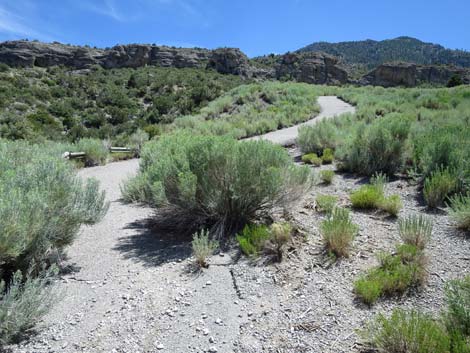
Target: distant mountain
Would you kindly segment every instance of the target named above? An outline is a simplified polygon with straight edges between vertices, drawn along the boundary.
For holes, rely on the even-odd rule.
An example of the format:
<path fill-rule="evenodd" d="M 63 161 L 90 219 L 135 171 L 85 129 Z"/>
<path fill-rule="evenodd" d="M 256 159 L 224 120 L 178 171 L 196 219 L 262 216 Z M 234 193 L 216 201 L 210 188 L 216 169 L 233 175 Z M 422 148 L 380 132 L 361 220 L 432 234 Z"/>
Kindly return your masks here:
<path fill-rule="evenodd" d="M 399 37 L 391 40 L 376 41 L 372 40 L 341 42 L 337 43 L 319 42 L 311 44 L 297 51 L 301 52 L 322 51 L 332 55 L 337 56 L 343 59 L 344 63 L 355 66 L 361 66 L 367 69 L 371 69 L 387 62 L 400 61 L 426 65 L 431 64 L 438 64 L 453 65 L 470 68 L 470 52 L 461 50 L 453 50 L 447 49 L 440 45 L 431 43 L 426 43 L 414 38 L 408 37 Z"/>

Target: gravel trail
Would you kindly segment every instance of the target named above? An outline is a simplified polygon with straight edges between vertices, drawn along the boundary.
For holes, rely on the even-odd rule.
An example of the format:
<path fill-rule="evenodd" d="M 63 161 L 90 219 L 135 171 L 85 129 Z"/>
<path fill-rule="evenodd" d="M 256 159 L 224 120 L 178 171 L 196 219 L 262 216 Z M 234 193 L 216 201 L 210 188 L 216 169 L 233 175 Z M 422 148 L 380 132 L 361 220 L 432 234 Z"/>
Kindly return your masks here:
<path fill-rule="evenodd" d="M 317 98 L 321 109 L 321 113 L 312 119 L 300 124 L 291 127 L 278 130 L 262 135 L 250 138 L 250 139 L 257 140 L 261 139 L 270 141 L 284 146 L 293 145 L 298 135 L 298 131 L 299 127 L 307 125 L 313 125 L 324 119 L 340 115 L 346 113 L 354 113 L 356 108 L 334 96 L 321 96 Z"/>
<path fill-rule="evenodd" d="M 120 184 L 129 176 L 137 173 L 139 160 L 130 160 L 78 171 L 82 178 L 94 177 L 99 180 L 111 204 L 108 213 L 100 223 L 90 227 L 83 227 L 77 239 L 67 252 L 68 258 L 63 260 L 69 271 L 63 275 L 56 285 L 64 297 L 46 317 L 39 329 L 39 333 L 28 341 L 11 347 L 12 352 L 133 352 L 239 352 L 243 345 L 239 340 L 241 332 L 249 328 L 256 315 L 264 315 L 270 304 L 264 304 L 259 291 L 261 284 L 255 277 L 245 291 L 237 285 L 237 280 L 243 280 L 246 266 L 242 263 L 234 263 L 229 255 L 220 254 L 214 257 L 208 270 L 196 274 L 188 270 L 192 261 L 190 243 L 163 233 L 151 225 L 152 209 L 125 204 L 120 201 Z M 352 107 L 335 97 L 319 97 L 322 113 L 305 124 L 311 124 L 326 117 L 353 111 Z M 264 135 L 260 137 L 283 145 L 295 139 L 298 126 Z M 247 300 L 245 293 L 253 293 L 253 299 Z"/>

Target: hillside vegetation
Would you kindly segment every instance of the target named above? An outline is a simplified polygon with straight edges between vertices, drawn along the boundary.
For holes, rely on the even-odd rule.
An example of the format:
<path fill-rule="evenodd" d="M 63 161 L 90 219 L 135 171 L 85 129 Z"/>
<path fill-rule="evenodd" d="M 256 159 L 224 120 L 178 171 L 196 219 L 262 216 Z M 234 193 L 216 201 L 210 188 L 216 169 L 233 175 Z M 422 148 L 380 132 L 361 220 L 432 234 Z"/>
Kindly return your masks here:
<path fill-rule="evenodd" d="M 177 129 L 188 129 L 194 132 L 219 135 L 227 134 L 237 138 L 241 138 L 256 135 L 294 125 L 314 117 L 319 111 L 319 107 L 316 102 L 318 95 L 323 94 L 329 88 L 321 88 L 312 85 L 297 83 L 264 82 L 260 83 L 240 86 L 210 103 L 197 114 L 192 116 L 187 116 L 176 119 L 174 124 Z"/>
<path fill-rule="evenodd" d="M 303 153 L 320 153 L 327 148 L 333 149 L 342 169 L 362 175 L 370 176 L 376 173 L 385 173 L 389 175 L 400 173 L 407 173 L 412 176 L 419 176 L 426 180 L 424 186 L 425 197 L 432 206 L 440 205 L 451 195 L 457 192 L 465 192 L 469 190 L 470 182 L 470 162 L 468 158 L 470 151 L 470 89 L 466 86 L 449 89 L 387 89 L 376 87 L 338 89 L 338 94 L 347 101 L 357 106 L 357 114 L 323 121 L 317 125 L 301 128 L 298 141 Z"/>
<path fill-rule="evenodd" d="M 371 69 L 386 62 L 397 61 L 413 62 L 419 64 L 447 64 L 465 67 L 470 67 L 470 52 L 459 50 L 450 50 L 436 44 L 423 42 L 417 39 L 408 37 L 400 37 L 390 40 L 376 41 L 372 40 L 356 41 L 334 43 L 322 42 L 313 43 L 298 50 L 301 52 L 316 51 L 322 51 L 332 55 L 339 56 L 348 64 L 357 64 L 366 68 Z"/>
<path fill-rule="evenodd" d="M 202 107 L 225 92 L 242 83 L 242 79 L 237 76 L 219 74 L 211 70 L 146 67 L 135 69 L 120 69 L 106 70 L 96 67 L 90 71 L 72 71 L 58 67 L 47 68 L 12 69 L 2 65 L 0 75 L 0 137 L 11 139 L 26 139 L 32 141 L 54 140 L 67 141 L 75 141 L 84 137 L 103 139 L 124 139 L 140 128 L 147 131 L 151 136 L 160 133 L 160 126 L 171 123 L 177 116 L 195 113 Z"/>

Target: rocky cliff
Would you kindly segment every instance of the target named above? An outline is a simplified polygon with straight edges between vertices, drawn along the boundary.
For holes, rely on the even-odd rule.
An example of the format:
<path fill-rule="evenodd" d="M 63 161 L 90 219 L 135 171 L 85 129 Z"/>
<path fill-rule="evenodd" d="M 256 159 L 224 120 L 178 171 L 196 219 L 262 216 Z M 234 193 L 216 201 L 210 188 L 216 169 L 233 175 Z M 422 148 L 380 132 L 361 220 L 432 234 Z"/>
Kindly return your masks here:
<path fill-rule="evenodd" d="M 34 41 L 8 41 L 0 44 L 0 62 L 16 67 L 30 67 L 34 66 L 45 67 L 60 65 L 76 69 L 84 69 L 97 65 L 107 68 L 140 67 L 148 65 L 182 68 L 211 68 L 223 74 L 233 74 L 251 78 L 286 78 L 308 83 L 325 84 L 336 84 L 348 82 L 347 74 L 335 57 L 323 53 L 289 54 L 277 56 L 273 65 L 262 67 L 257 65 L 238 49 L 230 48 L 223 48 L 212 50 L 196 48 L 178 48 L 162 46 L 138 44 L 120 45 L 107 49 L 101 49 L 66 45 L 58 43 L 45 43 Z"/>
<path fill-rule="evenodd" d="M 336 57 L 320 52 L 311 52 L 309 53 L 288 53 L 280 56 L 274 66 L 275 75 L 277 79 L 292 79 L 301 82 L 316 84 L 343 84 L 348 82 L 348 72 L 340 65 L 339 61 Z"/>
<path fill-rule="evenodd" d="M 386 87 L 402 86 L 409 87 L 414 87 L 421 84 L 441 85 L 446 85 L 452 76 L 456 75 L 466 84 L 470 84 L 470 70 L 453 66 L 433 65 L 418 65 L 411 63 L 386 63 L 381 65 L 364 76 L 359 83 L 365 85 L 378 85 Z"/>

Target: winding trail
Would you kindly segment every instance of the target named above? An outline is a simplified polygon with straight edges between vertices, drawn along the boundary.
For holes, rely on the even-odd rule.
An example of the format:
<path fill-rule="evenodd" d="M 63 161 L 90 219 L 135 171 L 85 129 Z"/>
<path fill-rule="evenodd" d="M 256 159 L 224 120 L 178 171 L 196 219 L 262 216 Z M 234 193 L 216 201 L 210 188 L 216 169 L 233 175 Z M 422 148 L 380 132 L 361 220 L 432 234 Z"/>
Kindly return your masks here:
<path fill-rule="evenodd" d="M 320 96 L 318 99 L 318 103 L 321 108 L 320 114 L 314 118 L 305 122 L 291 127 L 278 130 L 262 135 L 250 138 L 252 140 L 268 140 L 274 143 L 284 145 L 282 146 L 293 145 L 298 135 L 298 131 L 300 127 L 308 125 L 313 125 L 326 118 L 330 118 L 336 116 L 346 113 L 355 113 L 355 108 L 349 104 L 341 100 L 335 96 Z"/>
<path fill-rule="evenodd" d="M 152 209 L 120 203 L 120 185 L 127 177 L 137 173 L 139 160 L 129 160 L 104 166 L 84 169 L 78 173 L 84 178 L 93 177 L 99 180 L 111 204 L 108 213 L 99 224 L 81 229 L 78 238 L 68 250 L 68 257 L 65 261 L 71 269 L 57 284 L 58 289 L 64 293 L 63 298 L 45 319 L 43 330 L 29 341 L 13 347 L 13 352 L 161 352 L 200 352 L 205 351 L 230 352 L 237 351 L 237 341 L 241 328 L 250 322 L 250 307 L 243 299 L 237 286 L 229 256 L 215 256 L 208 271 L 195 275 L 186 271 L 191 253 L 190 244 L 167 236 L 149 225 Z M 324 118 L 355 111 L 353 107 L 334 97 L 318 97 L 322 111 L 317 117 L 301 125 L 313 124 Z M 257 137 L 285 145 L 293 142 L 297 134 L 299 125 Z"/>

